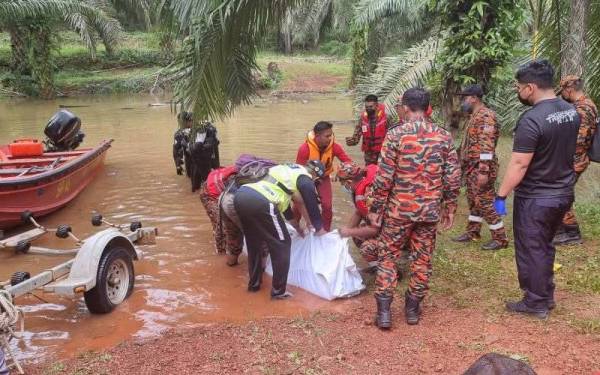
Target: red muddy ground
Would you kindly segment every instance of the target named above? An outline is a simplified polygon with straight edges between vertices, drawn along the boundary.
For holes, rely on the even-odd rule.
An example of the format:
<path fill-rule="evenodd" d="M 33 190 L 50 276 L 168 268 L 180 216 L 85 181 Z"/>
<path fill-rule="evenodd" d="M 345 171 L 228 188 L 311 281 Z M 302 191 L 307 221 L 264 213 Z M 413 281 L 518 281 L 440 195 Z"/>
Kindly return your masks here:
<path fill-rule="evenodd" d="M 142 342 L 127 342 L 103 353 L 88 353 L 62 363 L 28 369 L 30 374 L 40 374 L 59 369 L 59 373 L 96 374 L 230 374 L 238 373 L 261 374 L 376 374 L 432 373 L 460 374 L 479 357 L 487 352 L 498 352 L 527 360 L 539 374 L 592 374 L 600 370 L 600 338 L 596 335 L 581 334 L 558 319 L 552 318 L 544 322 L 530 318 L 505 314 L 492 317 L 472 309 L 458 309 L 450 307 L 450 302 L 439 296 L 426 301 L 423 322 L 417 326 L 407 326 L 403 321 L 402 302 L 398 297 L 393 305 L 394 327 L 390 332 L 382 332 L 371 324 L 375 304 L 371 295 L 364 294 L 354 300 L 351 307 L 344 313 L 320 312 L 304 318 L 290 319 L 268 319 L 242 324 L 212 324 L 191 329 L 170 331 L 160 337 Z"/>

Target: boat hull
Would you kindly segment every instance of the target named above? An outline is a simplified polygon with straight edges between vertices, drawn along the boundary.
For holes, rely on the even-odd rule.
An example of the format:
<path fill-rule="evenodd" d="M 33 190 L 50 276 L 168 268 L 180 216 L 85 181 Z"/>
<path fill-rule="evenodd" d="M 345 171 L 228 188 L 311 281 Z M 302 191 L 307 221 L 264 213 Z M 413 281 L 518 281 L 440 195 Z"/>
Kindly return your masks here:
<path fill-rule="evenodd" d="M 103 167 L 107 151 L 110 146 L 111 141 L 105 141 L 98 147 L 93 149 L 61 167 L 49 172 L 42 173 L 36 176 L 23 178 L 13 178 L 0 181 L 0 229 L 8 229 L 21 224 L 21 213 L 27 210 L 31 211 L 34 217 L 41 217 L 57 210 L 66 205 L 85 189 Z"/>

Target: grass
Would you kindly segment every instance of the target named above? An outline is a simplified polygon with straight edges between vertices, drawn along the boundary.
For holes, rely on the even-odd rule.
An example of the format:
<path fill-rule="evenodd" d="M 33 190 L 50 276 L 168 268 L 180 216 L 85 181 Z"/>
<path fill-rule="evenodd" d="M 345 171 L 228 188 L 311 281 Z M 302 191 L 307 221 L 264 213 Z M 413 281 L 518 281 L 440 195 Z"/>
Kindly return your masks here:
<path fill-rule="evenodd" d="M 479 247 L 490 238 L 489 230 L 483 225 L 481 242 L 459 244 L 452 242 L 451 238 L 461 233 L 465 229 L 468 212 L 464 191 L 459 200 L 459 209 L 454 227 L 450 231 L 438 235 L 437 244 L 434 256 L 430 295 L 449 299 L 455 308 L 480 308 L 493 320 L 504 314 L 504 301 L 522 297 L 519 289 L 513 247 L 495 252 L 482 251 Z M 575 210 L 584 238 L 584 244 L 580 246 L 557 247 L 556 260 L 563 267 L 554 274 L 558 292 L 569 292 L 569 301 L 559 305 L 552 315 L 583 333 L 600 333 L 600 319 L 586 315 L 586 308 L 578 301 L 599 301 L 600 295 L 600 207 L 597 203 L 600 196 L 600 164 L 592 164 L 580 179 L 576 187 L 576 197 Z M 507 164 L 513 139 L 504 136 L 499 142 L 498 151 L 501 166 L 498 181 L 500 182 Z M 509 216 L 504 218 L 509 237 L 512 241 L 512 207 L 509 198 Z M 398 294 L 402 295 L 407 286 L 407 269 L 404 269 L 405 278 L 398 285 Z M 353 244 L 351 253 L 360 265 L 364 264 Z M 365 281 L 369 290 L 373 289 L 374 276 L 367 276 Z"/>
<path fill-rule="evenodd" d="M 59 49 L 55 51 L 56 85 L 59 92 L 70 94 L 102 94 L 146 91 L 155 83 L 153 74 L 170 63 L 169 57 L 160 50 L 160 37 L 158 33 L 128 32 L 122 34 L 122 38 L 113 56 L 108 56 L 102 43 L 97 44 L 96 58 L 93 58 L 89 51 L 81 42 L 76 33 L 64 31 L 59 34 Z M 325 77 L 334 77 L 338 82 L 334 84 L 333 91 L 345 90 L 348 86 L 351 64 L 347 58 L 329 57 L 308 53 L 291 56 L 283 56 L 268 51 L 258 55 L 258 64 L 265 76 L 269 62 L 276 62 L 282 71 L 280 82 L 267 82 L 266 89 L 277 89 L 292 86 L 295 81 L 305 79 L 321 79 Z M 0 32 L 0 68 L 7 72 L 10 65 L 10 42 L 8 34 Z"/>
<path fill-rule="evenodd" d="M 156 73 L 170 62 L 168 57 L 159 49 L 159 36 L 155 33 L 131 32 L 122 34 L 122 39 L 113 56 L 108 56 L 101 42 L 97 46 L 97 53 L 94 59 L 88 49 L 81 43 L 77 34 L 70 32 L 61 32 L 58 37 L 60 49 L 55 52 L 55 63 L 56 67 L 55 82 L 58 92 L 69 94 L 102 94 L 136 92 L 148 91 L 154 84 L 156 79 Z M 10 42 L 7 33 L 0 33 L 0 65 L 6 72 L 10 62 Z"/>
<path fill-rule="evenodd" d="M 267 65 L 271 62 L 277 63 L 281 70 L 283 77 L 282 86 L 285 87 L 287 83 L 300 79 L 307 78 L 330 77 L 337 77 L 341 79 L 340 83 L 336 85 L 335 89 L 344 89 L 348 87 L 349 79 L 351 71 L 351 65 L 350 60 L 312 55 L 299 55 L 287 56 L 264 52 L 258 55 L 257 62 L 262 71 L 266 71 Z"/>

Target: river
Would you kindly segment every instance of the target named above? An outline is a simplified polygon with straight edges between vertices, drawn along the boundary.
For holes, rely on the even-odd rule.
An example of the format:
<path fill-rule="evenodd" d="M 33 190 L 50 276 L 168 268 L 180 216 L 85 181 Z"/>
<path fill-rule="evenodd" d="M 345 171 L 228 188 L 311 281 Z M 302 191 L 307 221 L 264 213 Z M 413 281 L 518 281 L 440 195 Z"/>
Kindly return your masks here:
<path fill-rule="evenodd" d="M 272 316 L 296 316 L 320 309 L 342 309 L 351 301 L 328 302 L 294 288 L 295 296 L 292 300 L 271 302 L 268 282 L 258 294 L 246 293 L 247 274 L 246 261 L 234 268 L 226 267 L 224 257 L 215 254 L 210 224 L 196 193 L 192 194 L 189 179 L 176 175 L 172 157 L 173 132 L 176 128 L 176 119 L 169 106 L 148 106 L 161 100 L 146 96 L 111 96 L 107 97 L 71 98 L 48 101 L 18 100 L 0 102 L 0 142 L 6 143 L 16 138 L 31 137 L 42 138 L 44 125 L 61 104 L 67 106 L 82 119 L 82 128 L 86 134 L 83 146 L 93 146 L 103 139 L 114 139 L 105 167 L 91 184 L 65 208 L 41 220 L 42 225 L 51 227 L 60 224 L 70 224 L 77 235 L 83 237 L 97 231 L 90 225 L 90 213 L 96 209 L 108 219 L 120 222 L 139 220 L 145 225 L 158 227 L 157 245 L 143 247 L 144 259 L 135 263 L 136 283 L 133 295 L 109 315 L 95 316 L 88 312 L 82 298 L 68 299 L 41 292 L 17 299 L 25 314 L 26 330 L 23 340 L 17 344 L 20 358 L 36 361 L 46 359 L 50 356 L 62 357 L 89 350 L 97 350 L 113 346 L 127 339 L 142 339 L 154 336 L 169 328 L 180 328 L 219 321 L 243 321 Z M 286 101 L 267 99 L 240 109 L 228 120 L 215 122 L 219 130 L 221 163 L 230 164 L 240 153 L 252 153 L 284 162 L 293 161 L 298 147 L 317 120 L 347 120 L 352 118 L 351 100 L 344 97 L 316 97 L 301 101 Z M 0 280 L 7 280 L 14 271 L 27 271 L 33 274 L 60 262 L 66 258 L 31 255 L 17 255 L 6 251 L 0 254 Z M 334 222 L 341 222 L 350 211 L 351 203 L 336 186 L 334 196 Z M 72 243 L 49 236 L 35 245 L 70 249 Z M 352 133 L 352 126 L 347 123 L 333 127 L 340 142 Z M 348 150 L 352 157 L 361 161 L 358 145 Z"/>

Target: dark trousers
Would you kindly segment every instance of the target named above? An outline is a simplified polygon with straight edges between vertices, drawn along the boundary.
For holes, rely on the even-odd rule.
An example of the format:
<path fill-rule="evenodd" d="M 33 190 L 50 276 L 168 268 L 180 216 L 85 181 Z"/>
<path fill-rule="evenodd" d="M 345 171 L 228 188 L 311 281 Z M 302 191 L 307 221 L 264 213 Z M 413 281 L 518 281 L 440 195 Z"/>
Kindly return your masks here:
<path fill-rule="evenodd" d="M 262 249 L 265 242 L 269 251 L 273 268 L 273 275 L 271 296 L 285 294 L 290 261 L 291 239 L 283 218 L 278 209 L 262 195 L 251 188 L 242 186 L 236 193 L 234 199 L 234 207 L 240 219 L 248 251 L 249 282 L 247 290 L 254 291 L 259 289 L 261 284 L 263 271 L 262 264 Z"/>
<path fill-rule="evenodd" d="M 555 234 L 562 221 L 563 217 L 570 207 L 573 201 L 573 197 L 538 198 L 530 198 L 514 197 L 513 226 L 516 262 L 520 287 L 524 292 L 524 302 L 529 307 L 537 309 L 546 309 L 549 302 L 554 300 L 553 266 L 555 257 L 555 248 L 552 243 Z"/>

